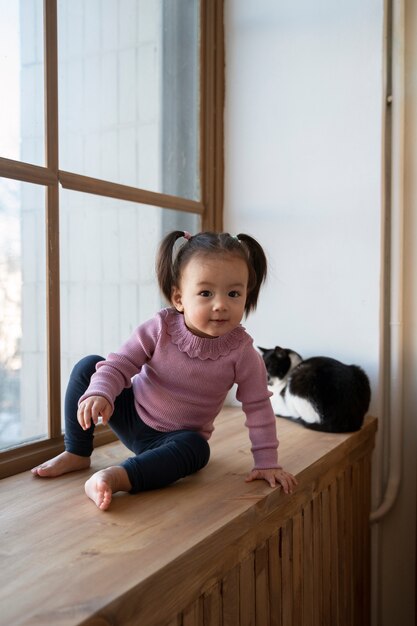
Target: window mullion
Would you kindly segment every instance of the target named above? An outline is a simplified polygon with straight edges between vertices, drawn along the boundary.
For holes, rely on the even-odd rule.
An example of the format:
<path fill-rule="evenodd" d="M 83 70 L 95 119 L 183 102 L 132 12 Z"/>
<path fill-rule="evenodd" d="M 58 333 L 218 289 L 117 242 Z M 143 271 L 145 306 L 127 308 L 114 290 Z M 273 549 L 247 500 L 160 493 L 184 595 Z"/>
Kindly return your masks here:
<path fill-rule="evenodd" d="M 58 179 L 55 184 L 48 186 L 46 197 L 46 235 L 47 247 L 46 254 L 47 316 L 47 351 L 48 373 L 48 417 L 49 437 L 54 438 L 61 436 L 60 361 L 60 308 L 59 253 L 59 202 Z M 45 97 L 46 167 L 57 176 L 58 174 L 58 70 L 57 31 L 57 0 L 44 0 Z"/>
<path fill-rule="evenodd" d="M 202 202 L 191 200 L 183 197 L 170 195 L 138 188 L 108 181 L 85 176 L 60 170 L 58 173 L 58 178 L 61 185 L 65 189 L 109 197 L 173 210 L 202 214 L 204 210 L 204 206 Z"/>
<path fill-rule="evenodd" d="M 201 53 L 200 69 L 201 73 L 201 113 L 200 122 L 201 144 L 201 167 L 202 195 L 205 212 L 203 216 L 203 230 L 223 231 L 223 209 L 224 143 L 224 62 L 224 0 L 202 0 L 201 7 L 202 14 Z"/>

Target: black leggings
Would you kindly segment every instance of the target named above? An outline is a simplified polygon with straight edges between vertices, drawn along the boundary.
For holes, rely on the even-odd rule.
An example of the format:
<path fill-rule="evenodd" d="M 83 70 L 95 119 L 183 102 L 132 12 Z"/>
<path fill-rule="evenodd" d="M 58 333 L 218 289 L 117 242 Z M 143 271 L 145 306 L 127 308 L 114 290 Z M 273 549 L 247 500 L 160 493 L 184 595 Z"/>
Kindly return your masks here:
<path fill-rule="evenodd" d="M 120 464 L 126 470 L 132 485 L 131 493 L 164 487 L 203 468 L 208 462 L 211 451 L 206 440 L 196 432 L 184 430 L 169 432 L 158 432 L 144 423 L 136 411 L 132 388 L 126 388 L 115 400 L 114 411 L 108 425 L 126 447 L 136 454 Z M 70 377 L 65 398 L 65 447 L 67 451 L 82 456 L 90 456 L 93 450 L 94 424 L 85 432 L 79 424 L 77 418 L 78 401 L 89 385 L 91 376 L 95 371 L 97 362 L 102 361 L 103 357 L 92 355 L 84 358 L 75 365 Z"/>

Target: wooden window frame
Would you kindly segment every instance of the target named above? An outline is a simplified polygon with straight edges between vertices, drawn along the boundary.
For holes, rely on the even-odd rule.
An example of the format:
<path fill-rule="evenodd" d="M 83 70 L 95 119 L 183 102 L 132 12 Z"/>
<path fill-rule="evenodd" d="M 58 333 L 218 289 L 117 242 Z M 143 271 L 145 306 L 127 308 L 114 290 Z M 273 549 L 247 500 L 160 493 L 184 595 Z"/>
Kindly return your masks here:
<path fill-rule="evenodd" d="M 0 157 L 0 176 L 46 187 L 46 209 L 47 351 L 48 415 L 48 438 L 9 449 L 0 453 L 0 478 L 24 471 L 64 450 L 61 428 L 60 314 L 59 225 L 59 185 L 67 189 L 201 215 L 203 230 L 221 231 L 223 224 L 223 181 L 224 175 L 223 144 L 224 74 L 224 29 L 223 24 L 224 0 L 200 0 L 200 159 L 201 201 L 197 201 L 97 179 L 59 170 L 58 139 L 58 67 L 57 0 L 44 0 L 43 6 L 44 16 L 45 142 L 45 167 Z M 95 445 L 100 445 L 115 439 L 109 428 L 98 427 L 95 437 Z"/>

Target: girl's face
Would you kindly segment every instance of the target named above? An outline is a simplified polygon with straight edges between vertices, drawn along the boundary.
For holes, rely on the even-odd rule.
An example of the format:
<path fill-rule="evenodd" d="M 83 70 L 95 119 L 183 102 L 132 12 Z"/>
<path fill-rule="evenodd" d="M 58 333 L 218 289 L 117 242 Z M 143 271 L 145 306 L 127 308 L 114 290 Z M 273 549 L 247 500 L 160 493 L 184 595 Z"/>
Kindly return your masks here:
<path fill-rule="evenodd" d="M 185 323 L 188 329 L 197 336 L 212 338 L 222 336 L 229 332 L 240 324 L 244 313 L 247 294 L 247 287 L 249 274 L 247 266 L 244 260 L 238 257 L 226 254 L 219 256 L 209 255 L 193 256 L 182 270 L 179 287 L 174 287 L 172 295 L 172 303 L 178 311 L 184 313 Z"/>

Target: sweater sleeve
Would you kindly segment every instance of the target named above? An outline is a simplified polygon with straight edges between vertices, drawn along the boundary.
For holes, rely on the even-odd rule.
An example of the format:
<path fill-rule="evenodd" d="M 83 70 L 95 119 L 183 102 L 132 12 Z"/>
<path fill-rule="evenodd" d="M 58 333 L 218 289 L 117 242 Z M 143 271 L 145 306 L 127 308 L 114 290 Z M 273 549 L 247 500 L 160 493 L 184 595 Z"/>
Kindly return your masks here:
<path fill-rule="evenodd" d="M 110 353 L 105 360 L 97 363 L 96 372 L 92 375 L 89 386 L 78 402 L 80 402 L 90 396 L 97 395 L 105 397 L 114 409 L 114 401 L 124 388 L 132 386 L 132 377 L 139 373 L 142 367 L 152 356 L 162 328 L 161 318 L 157 315 L 137 328 L 117 352 Z"/>
<path fill-rule="evenodd" d="M 267 376 L 265 366 L 262 358 L 254 348 L 251 342 L 245 348 L 237 365 L 236 380 L 238 387 L 236 395 L 238 401 L 242 403 L 242 407 L 246 417 L 245 424 L 248 428 L 255 469 L 280 468 L 277 459 L 278 442 L 276 432 L 276 419 L 270 401 L 271 392 L 267 389 Z"/>

